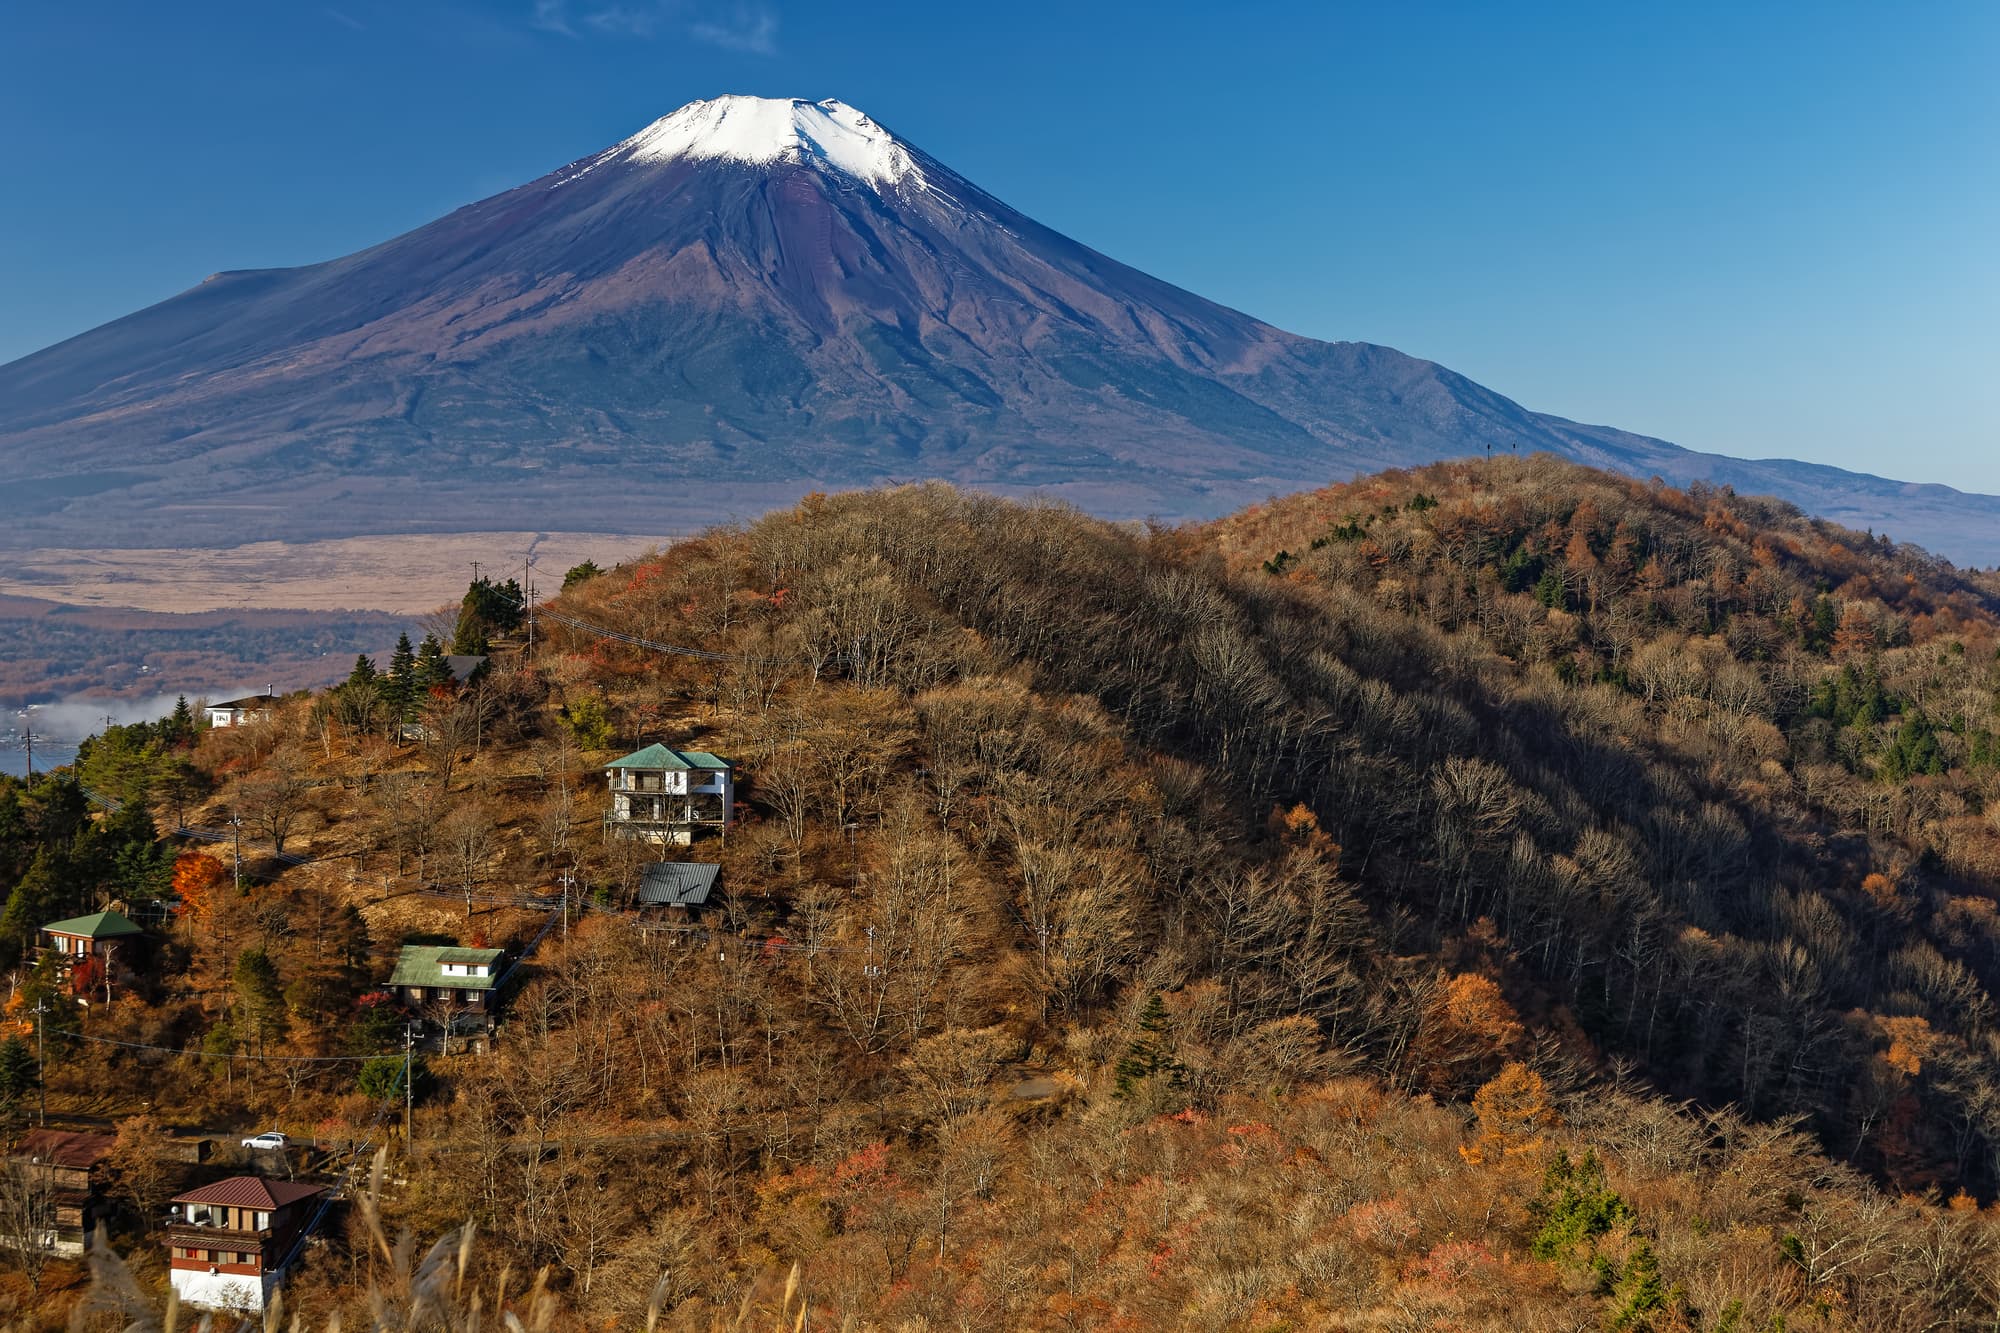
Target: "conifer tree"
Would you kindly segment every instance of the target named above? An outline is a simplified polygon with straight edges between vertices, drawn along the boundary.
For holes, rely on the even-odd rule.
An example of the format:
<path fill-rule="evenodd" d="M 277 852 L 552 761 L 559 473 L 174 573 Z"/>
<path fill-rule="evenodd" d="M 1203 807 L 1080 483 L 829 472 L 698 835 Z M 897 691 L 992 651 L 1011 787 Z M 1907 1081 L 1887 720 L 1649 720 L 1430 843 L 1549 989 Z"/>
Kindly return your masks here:
<path fill-rule="evenodd" d="M 488 652 L 491 635 L 510 632 L 520 626 L 524 615 L 523 598 L 518 582 L 512 579 L 500 584 L 481 576 L 473 581 L 462 599 L 453 637 L 451 652 L 461 655 L 482 655 Z"/>
<path fill-rule="evenodd" d="M 12 959 L 22 956 L 35 939 L 40 926 L 68 914 L 80 895 L 79 868 L 67 844 L 43 845 L 0 910 L 0 954 Z"/>
<path fill-rule="evenodd" d="M 408 636 L 405 632 L 399 638 L 391 657 L 387 673 L 382 677 L 379 685 L 393 725 L 408 720 L 416 699 L 416 656 Z"/>
<path fill-rule="evenodd" d="M 30 824 L 21 802 L 19 785 L 11 780 L 0 780 L 0 884 L 14 884 L 26 869 L 32 854 Z"/>
<path fill-rule="evenodd" d="M 378 673 L 374 663 L 366 654 L 359 654 L 345 683 L 350 686 L 371 687 L 375 685 L 378 679 Z"/>
<path fill-rule="evenodd" d="M 186 695 L 178 695 L 175 706 L 162 730 L 164 739 L 169 745 L 180 746 L 191 743 L 196 738 L 197 726 Z"/>
<path fill-rule="evenodd" d="M 12 1108 L 27 1093 L 40 1085 L 40 1067 L 29 1046 L 17 1033 L 0 1042 L 0 1107 Z"/>
<path fill-rule="evenodd" d="M 415 692 L 414 704 L 419 707 L 428 699 L 432 691 L 449 686 L 453 680 L 450 665 L 445 659 L 442 645 L 435 636 L 427 635 L 419 648 L 414 666 Z"/>
<path fill-rule="evenodd" d="M 254 946 L 239 954 L 234 972 L 234 986 L 238 1003 L 238 1016 L 242 1033 L 261 1051 L 267 1040 L 283 1035 L 285 1007 L 277 969 L 264 949 Z"/>
<path fill-rule="evenodd" d="M 1143 1035 L 1133 1041 L 1115 1067 L 1116 1083 L 1114 1096 L 1121 1100 L 1128 1100 L 1135 1096 L 1143 1080 L 1161 1073 L 1177 1078 L 1182 1068 L 1161 1043 L 1169 1028 L 1169 1017 L 1161 996 L 1154 992 L 1140 1015 L 1139 1026 Z"/>

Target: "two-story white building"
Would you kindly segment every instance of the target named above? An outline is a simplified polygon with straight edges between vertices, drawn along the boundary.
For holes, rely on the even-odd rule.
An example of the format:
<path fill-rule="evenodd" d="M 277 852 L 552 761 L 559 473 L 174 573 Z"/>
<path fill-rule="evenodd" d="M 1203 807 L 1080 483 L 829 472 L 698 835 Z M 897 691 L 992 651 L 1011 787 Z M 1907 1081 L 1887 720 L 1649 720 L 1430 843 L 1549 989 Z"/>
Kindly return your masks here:
<path fill-rule="evenodd" d="M 278 702 L 273 687 L 267 687 L 266 693 L 206 705 L 206 714 L 210 727 L 221 728 L 240 726 L 267 716 Z"/>
<path fill-rule="evenodd" d="M 734 796 L 733 769 L 729 762 L 703 751 L 679 751 L 656 743 L 605 765 L 612 801 L 603 823 L 608 835 L 679 845 L 690 844 L 698 830 L 711 829 L 726 833 L 733 819 Z"/>
<path fill-rule="evenodd" d="M 205 1308 L 257 1312 L 265 1308 L 326 1190 L 322 1185 L 238 1175 L 174 1197 L 164 1238 L 169 1250 L 169 1281 L 182 1302 Z"/>

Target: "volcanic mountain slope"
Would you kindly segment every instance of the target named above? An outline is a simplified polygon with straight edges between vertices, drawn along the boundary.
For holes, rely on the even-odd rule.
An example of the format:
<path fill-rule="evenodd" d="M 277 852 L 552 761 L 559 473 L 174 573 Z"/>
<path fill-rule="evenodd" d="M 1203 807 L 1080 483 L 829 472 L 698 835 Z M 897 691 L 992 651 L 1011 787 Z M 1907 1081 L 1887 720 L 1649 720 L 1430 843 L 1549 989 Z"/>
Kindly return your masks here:
<path fill-rule="evenodd" d="M 1302 339 L 1125 267 L 1026 218 L 845 104 L 729 97 L 687 106 L 610 149 L 368 250 L 307 268 L 221 273 L 182 295 L 0 368 L 0 467 L 18 481 L 0 501 L 14 545 L 189 543 L 519 527 L 524 509 L 545 529 L 655 531 L 758 510 L 807 490 L 918 476 L 1061 496 L 1105 515 L 1208 516 L 1262 496 L 1374 469 L 1492 451 L 1547 450 L 1630 473 L 1713 479 L 1787 498 L 1851 525 L 1885 527 L 1965 559 L 2000 559 L 2000 501 L 1792 464 L 1751 464 L 1692 454 L 1661 442 L 1538 415 L 1441 367 L 1379 346 Z"/>

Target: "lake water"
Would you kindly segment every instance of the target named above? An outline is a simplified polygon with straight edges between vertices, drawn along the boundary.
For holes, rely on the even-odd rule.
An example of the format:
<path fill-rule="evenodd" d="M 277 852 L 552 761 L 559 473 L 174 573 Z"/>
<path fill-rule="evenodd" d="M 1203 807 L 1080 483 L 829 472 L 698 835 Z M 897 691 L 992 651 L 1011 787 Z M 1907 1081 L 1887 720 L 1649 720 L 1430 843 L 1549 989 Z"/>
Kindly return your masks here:
<path fill-rule="evenodd" d="M 108 720 L 120 724 L 157 720 L 170 714 L 178 697 L 172 694 L 140 699 L 110 699 L 88 696 L 72 696 L 54 703 L 36 705 L 28 709 L 0 712 L 0 774 L 25 776 L 28 758 L 23 735 L 25 727 L 32 727 L 34 738 L 33 762 L 37 774 L 74 761 L 78 742 L 101 731 Z"/>
<path fill-rule="evenodd" d="M 73 761 L 76 751 L 74 745 L 61 745 L 51 742 L 46 745 L 38 738 L 35 747 L 33 759 L 36 774 L 45 773 L 53 768 Z M 26 774 L 28 755 L 17 737 L 0 736 L 0 773 L 20 777 Z"/>

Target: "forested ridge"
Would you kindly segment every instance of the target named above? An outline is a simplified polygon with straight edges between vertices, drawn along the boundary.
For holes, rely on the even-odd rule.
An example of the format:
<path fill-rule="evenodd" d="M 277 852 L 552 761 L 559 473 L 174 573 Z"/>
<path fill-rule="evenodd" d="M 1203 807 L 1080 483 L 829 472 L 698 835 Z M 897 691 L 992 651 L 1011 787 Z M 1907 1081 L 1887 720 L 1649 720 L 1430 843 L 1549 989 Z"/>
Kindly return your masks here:
<path fill-rule="evenodd" d="M 82 785 L 129 804 L 91 821 L 70 778 L 0 789 L 0 829 L 19 882 L 0 921 L 7 948 L 25 949 L 39 915 L 158 893 L 161 964 L 57 1045 L 40 1073 L 52 1106 L 197 1124 L 285 1122 L 337 1142 L 394 1140 L 381 1226 L 476 1243 L 451 1294 L 370 1232 L 370 1208 L 343 1209 L 287 1288 L 294 1309 L 367 1322 L 370 1299 L 457 1328 L 476 1317 L 685 1328 L 1975 1328 L 2000 1315 L 2000 1047 L 1993 1032 L 2000 827 L 1986 805 L 2000 778 L 2000 582 L 1757 499 L 1632 482 L 1540 457 L 1374 476 L 1197 527 L 1143 529 L 931 486 L 824 497 L 610 571 L 576 570 L 528 656 L 503 598 L 467 593 L 494 668 L 462 689 L 418 669 L 435 645 L 231 732 L 115 728 L 79 758 Z M 734 760 L 742 822 L 674 857 L 720 860 L 727 899 L 690 934 L 633 909 L 644 847 L 601 837 L 604 760 L 654 739 Z M 399 942 L 529 945 L 492 1053 L 427 1055 L 409 1142 L 382 1112 L 399 1031 L 378 988 Z M 168 824 L 243 825 L 251 872 L 239 893 L 223 858 L 159 846 L 131 811 L 148 804 Z M 118 1236 L 140 1302 L 160 1279 L 138 1224 Z M 54 982 L 21 956 L 13 1014 L 50 996 Z M 548 887 L 566 877 L 585 910 L 553 930 Z M 65 1300 L 35 1292 L 20 1307 L 54 1319 Z M 145 1179 L 143 1125 L 121 1164 Z"/>

